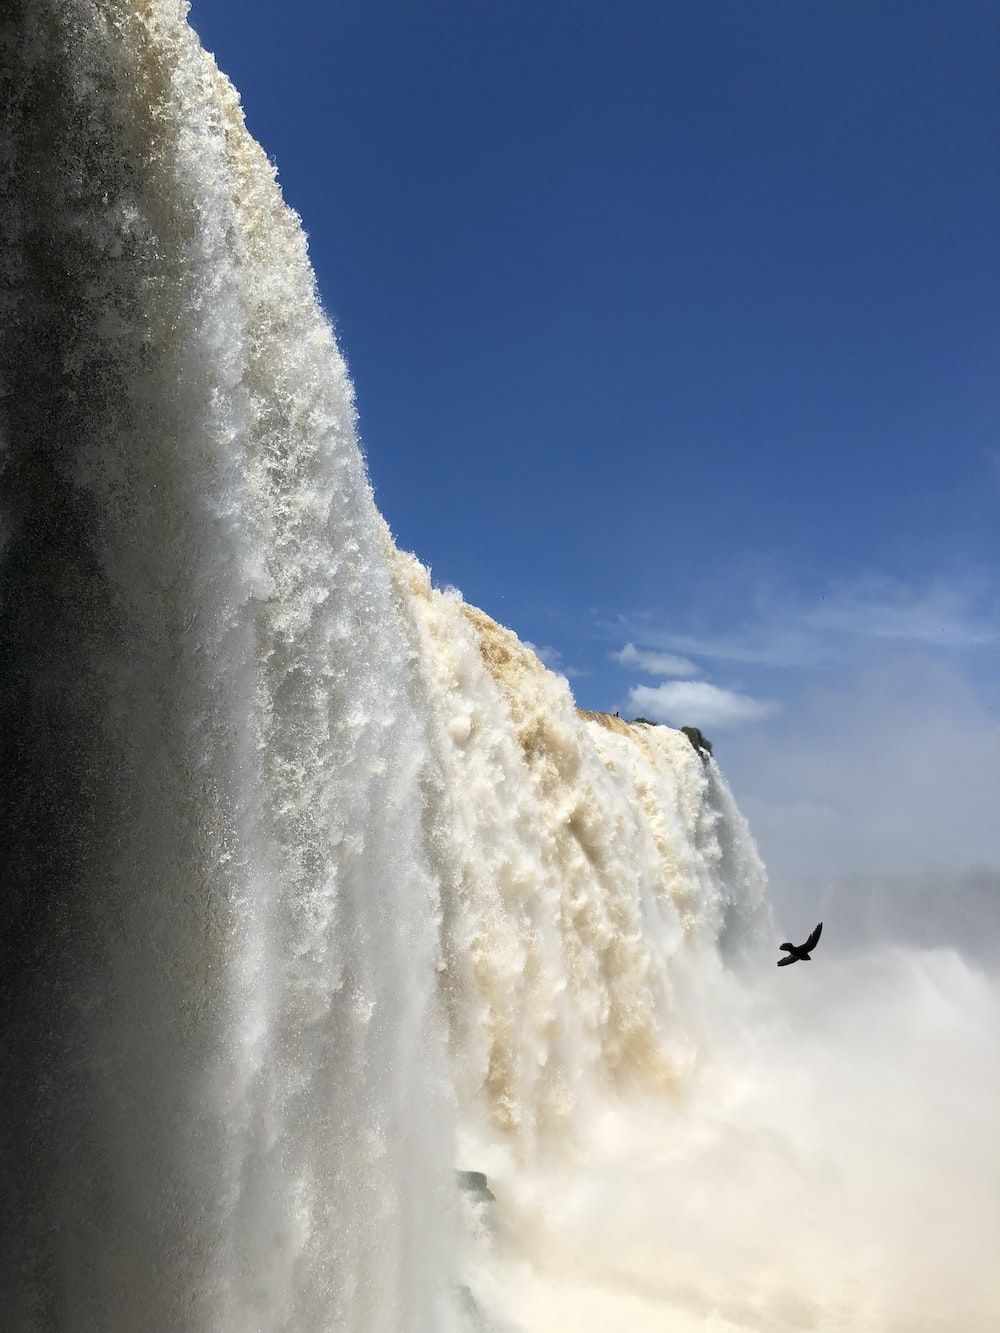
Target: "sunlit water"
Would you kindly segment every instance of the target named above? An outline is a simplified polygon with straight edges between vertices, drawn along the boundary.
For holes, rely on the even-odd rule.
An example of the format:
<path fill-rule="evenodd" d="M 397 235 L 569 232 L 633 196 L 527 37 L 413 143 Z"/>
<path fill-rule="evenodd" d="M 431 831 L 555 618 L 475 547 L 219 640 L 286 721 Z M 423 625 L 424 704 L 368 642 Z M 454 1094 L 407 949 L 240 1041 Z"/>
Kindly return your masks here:
<path fill-rule="evenodd" d="M 177 0 L 13 0 L 2 21 L 9 106 L 2 145 L 5 308 L 2 330 L 3 977 L 2 1270 L 5 1328 L 130 1333 L 134 1330 L 413 1330 L 989 1330 L 998 1324 L 998 991 L 981 966 L 949 951 L 859 950 L 776 973 L 761 862 L 719 770 L 679 733 L 577 712 L 567 685 L 512 636 L 397 550 L 375 507 L 356 440 L 351 385 L 315 293 L 299 221 L 283 205 L 267 158 L 246 134 L 235 92 L 200 48 Z M 486 1172 L 493 1197 L 457 1185 L 455 1169 Z"/>

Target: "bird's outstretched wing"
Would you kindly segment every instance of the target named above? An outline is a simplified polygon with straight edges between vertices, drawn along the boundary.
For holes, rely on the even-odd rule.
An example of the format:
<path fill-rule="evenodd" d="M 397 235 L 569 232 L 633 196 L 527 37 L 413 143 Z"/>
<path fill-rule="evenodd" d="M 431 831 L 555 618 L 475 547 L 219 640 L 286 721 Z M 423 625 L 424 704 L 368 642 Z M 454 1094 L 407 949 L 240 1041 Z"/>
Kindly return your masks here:
<path fill-rule="evenodd" d="M 817 944 L 821 935 L 824 923 L 820 922 L 810 935 L 802 947 L 805 952 L 810 952 Z"/>
<path fill-rule="evenodd" d="M 781 967 L 789 965 L 799 960 L 795 954 L 789 954 L 777 961 L 777 966 Z"/>

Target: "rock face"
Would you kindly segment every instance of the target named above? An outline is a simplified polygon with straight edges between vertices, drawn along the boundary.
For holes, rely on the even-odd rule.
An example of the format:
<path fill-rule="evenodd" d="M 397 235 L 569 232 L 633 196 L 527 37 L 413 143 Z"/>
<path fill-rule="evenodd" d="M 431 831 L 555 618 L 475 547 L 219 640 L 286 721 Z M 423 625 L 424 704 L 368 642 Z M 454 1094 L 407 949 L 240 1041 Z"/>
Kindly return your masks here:
<path fill-rule="evenodd" d="M 679 728 L 688 738 L 695 749 L 705 756 L 711 756 L 713 752 L 711 743 L 697 727 L 686 726 Z"/>
<path fill-rule="evenodd" d="M 464 1192 L 481 1202 L 495 1202 L 495 1197 L 488 1184 L 487 1176 L 483 1172 L 475 1171 L 458 1170 L 456 1176 L 459 1186 Z"/>

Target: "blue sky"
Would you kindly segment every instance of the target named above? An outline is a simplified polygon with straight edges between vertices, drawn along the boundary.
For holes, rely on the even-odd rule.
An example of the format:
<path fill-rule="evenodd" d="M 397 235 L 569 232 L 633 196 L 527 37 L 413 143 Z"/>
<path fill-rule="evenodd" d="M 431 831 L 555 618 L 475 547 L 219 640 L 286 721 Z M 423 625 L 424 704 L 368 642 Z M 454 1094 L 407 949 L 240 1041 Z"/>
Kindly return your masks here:
<path fill-rule="evenodd" d="M 704 725 L 777 873 L 1000 863 L 1000 377 L 1000 6 L 993 1 L 648 0 L 425 3 L 193 0 L 192 22 L 242 94 L 249 127 L 277 162 L 286 197 L 303 216 L 321 289 L 357 383 L 362 435 L 378 499 L 400 543 L 566 670 L 581 705 Z"/>

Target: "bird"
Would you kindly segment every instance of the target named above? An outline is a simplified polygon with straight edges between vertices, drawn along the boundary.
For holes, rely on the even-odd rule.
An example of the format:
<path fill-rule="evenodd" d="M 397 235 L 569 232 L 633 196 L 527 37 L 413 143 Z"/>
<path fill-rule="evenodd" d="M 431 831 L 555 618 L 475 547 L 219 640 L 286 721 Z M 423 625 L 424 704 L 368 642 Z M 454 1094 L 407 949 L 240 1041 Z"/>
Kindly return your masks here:
<path fill-rule="evenodd" d="M 824 924 L 820 922 L 801 946 L 796 946 L 788 942 L 782 943 L 779 947 L 789 955 L 777 961 L 777 967 L 787 966 L 797 961 L 810 961 L 810 955 L 818 943 Z"/>

